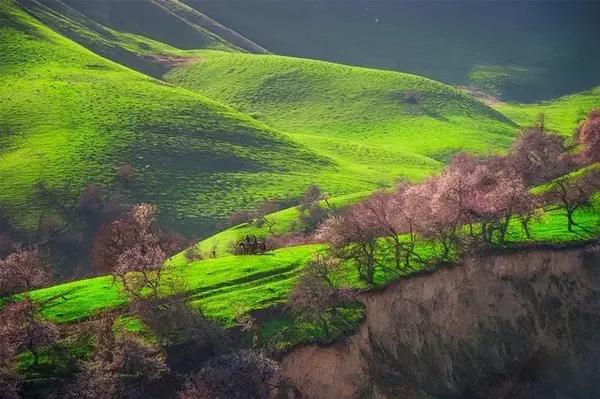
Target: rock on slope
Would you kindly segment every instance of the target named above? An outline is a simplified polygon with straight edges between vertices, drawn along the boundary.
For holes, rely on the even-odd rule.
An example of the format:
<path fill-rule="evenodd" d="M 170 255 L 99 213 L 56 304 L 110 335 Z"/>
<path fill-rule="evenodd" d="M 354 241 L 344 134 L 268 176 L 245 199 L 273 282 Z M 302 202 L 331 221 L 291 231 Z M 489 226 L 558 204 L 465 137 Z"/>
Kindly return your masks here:
<path fill-rule="evenodd" d="M 297 349 L 284 358 L 283 365 L 286 374 L 302 392 L 304 398 L 350 398 L 357 397 L 404 398 L 553 397 L 558 392 L 566 398 L 596 397 L 600 394 L 598 362 L 600 355 L 600 257 L 597 252 L 583 249 L 557 250 L 540 249 L 465 261 L 465 265 L 440 271 L 434 274 L 399 282 L 380 292 L 367 294 L 364 298 L 368 317 L 357 334 L 345 342 L 333 347 L 322 348 L 310 346 Z"/>

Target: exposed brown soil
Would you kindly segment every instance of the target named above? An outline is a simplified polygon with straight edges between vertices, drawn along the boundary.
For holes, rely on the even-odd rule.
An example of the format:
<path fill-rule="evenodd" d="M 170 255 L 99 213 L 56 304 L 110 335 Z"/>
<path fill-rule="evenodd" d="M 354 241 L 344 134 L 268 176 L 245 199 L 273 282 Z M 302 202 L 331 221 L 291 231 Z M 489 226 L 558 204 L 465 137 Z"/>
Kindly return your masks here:
<path fill-rule="evenodd" d="M 284 372 L 306 398 L 489 398 L 494 392 L 526 388 L 541 394 L 569 394 L 563 397 L 598 397 L 600 372 L 596 366 L 600 360 L 600 254 L 594 251 L 581 249 L 540 249 L 493 255 L 469 260 L 462 265 L 441 270 L 433 274 L 396 282 L 380 292 L 369 293 L 362 298 L 367 310 L 367 318 L 356 334 L 343 342 L 332 347 L 305 346 L 292 351 L 281 361 Z"/>

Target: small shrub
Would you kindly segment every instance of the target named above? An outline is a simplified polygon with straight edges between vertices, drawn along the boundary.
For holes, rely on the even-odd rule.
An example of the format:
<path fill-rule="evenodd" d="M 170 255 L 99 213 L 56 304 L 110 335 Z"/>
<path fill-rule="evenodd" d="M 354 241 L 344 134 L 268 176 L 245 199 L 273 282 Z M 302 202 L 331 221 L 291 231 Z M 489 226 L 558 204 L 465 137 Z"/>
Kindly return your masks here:
<path fill-rule="evenodd" d="M 413 91 L 409 91 L 404 93 L 403 98 L 404 102 L 411 105 L 417 105 L 419 102 L 419 97 L 417 93 Z"/>
<path fill-rule="evenodd" d="M 188 262 L 192 262 L 202 260 L 203 258 L 202 254 L 200 250 L 197 246 L 194 245 L 189 248 L 184 252 L 184 256 Z"/>
<path fill-rule="evenodd" d="M 132 180 L 134 178 L 135 174 L 135 170 L 133 166 L 129 164 L 120 164 L 117 168 L 117 176 L 122 180 L 128 182 Z"/>

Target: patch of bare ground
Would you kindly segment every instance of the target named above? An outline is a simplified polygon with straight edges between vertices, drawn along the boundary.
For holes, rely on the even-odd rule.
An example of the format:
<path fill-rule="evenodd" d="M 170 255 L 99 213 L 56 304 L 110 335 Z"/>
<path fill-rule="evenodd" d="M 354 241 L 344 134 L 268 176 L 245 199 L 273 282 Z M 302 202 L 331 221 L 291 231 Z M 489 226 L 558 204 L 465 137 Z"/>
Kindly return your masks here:
<path fill-rule="evenodd" d="M 482 102 L 488 106 L 492 107 L 506 103 L 498 98 L 491 95 L 475 87 L 467 85 L 462 86 L 457 86 L 458 88 L 463 90 Z"/>
<path fill-rule="evenodd" d="M 159 54 L 154 55 L 145 56 L 144 58 L 150 61 L 164 66 L 168 68 L 168 69 L 172 69 L 178 67 L 182 67 L 203 59 L 199 56 L 178 56 Z"/>

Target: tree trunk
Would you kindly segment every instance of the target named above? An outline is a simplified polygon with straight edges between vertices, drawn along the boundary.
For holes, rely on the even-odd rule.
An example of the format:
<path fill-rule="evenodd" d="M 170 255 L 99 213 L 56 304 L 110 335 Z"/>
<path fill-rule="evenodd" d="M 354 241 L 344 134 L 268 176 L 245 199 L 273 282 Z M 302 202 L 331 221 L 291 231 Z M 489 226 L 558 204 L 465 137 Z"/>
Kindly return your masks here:
<path fill-rule="evenodd" d="M 529 228 L 529 218 L 524 218 L 522 219 L 521 220 L 521 224 L 524 231 L 527 239 L 531 239 L 531 236 Z"/>
<path fill-rule="evenodd" d="M 577 225 L 573 218 L 573 216 L 575 209 L 566 208 L 566 215 L 568 223 L 568 231 L 571 232 L 573 231 L 573 226 Z"/>
<path fill-rule="evenodd" d="M 38 366 L 39 362 L 39 355 L 35 349 L 31 348 L 30 349 L 30 350 L 33 356 L 34 360 L 33 364 L 34 366 Z"/>
<path fill-rule="evenodd" d="M 505 243 L 506 236 L 508 229 L 510 221 L 510 216 L 507 216 L 504 221 L 503 223 L 499 221 L 500 234 L 499 241 L 500 245 Z"/>
<path fill-rule="evenodd" d="M 330 338 L 330 332 L 327 321 L 326 319 L 321 317 L 320 319 L 322 328 L 327 338 Z"/>

